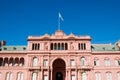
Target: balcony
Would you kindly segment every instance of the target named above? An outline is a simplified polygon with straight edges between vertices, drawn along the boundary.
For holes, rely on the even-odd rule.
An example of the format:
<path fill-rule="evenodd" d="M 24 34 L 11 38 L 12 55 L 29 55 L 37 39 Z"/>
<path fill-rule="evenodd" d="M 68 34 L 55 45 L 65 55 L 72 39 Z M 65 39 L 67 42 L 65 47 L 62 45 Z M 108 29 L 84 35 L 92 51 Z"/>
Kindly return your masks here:
<path fill-rule="evenodd" d="M 42 68 L 39 66 L 32 66 L 28 68 L 31 70 L 38 70 Z"/>
<path fill-rule="evenodd" d="M 80 69 L 89 70 L 93 68 L 93 67 L 89 65 L 86 65 L 82 66 L 80 65 L 76 68 Z"/>

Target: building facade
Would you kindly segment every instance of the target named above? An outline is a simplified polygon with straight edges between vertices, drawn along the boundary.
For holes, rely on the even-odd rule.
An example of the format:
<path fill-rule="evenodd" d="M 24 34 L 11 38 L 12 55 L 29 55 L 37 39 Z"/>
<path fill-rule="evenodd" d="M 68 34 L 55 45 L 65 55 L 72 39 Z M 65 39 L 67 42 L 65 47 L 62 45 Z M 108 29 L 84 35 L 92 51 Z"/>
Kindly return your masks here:
<path fill-rule="evenodd" d="M 77 36 L 71 33 L 72 34 L 67 35 L 62 31 L 61 30 L 57 30 L 53 35 L 46 34 L 42 36 L 28 36 L 27 40 L 28 44 L 27 46 L 9 46 L 7 45 L 1 46 L 0 57 L 0 80 L 120 80 L 120 41 L 116 42 L 114 45 L 110 44 L 91 44 L 91 37 L 89 36 Z"/>

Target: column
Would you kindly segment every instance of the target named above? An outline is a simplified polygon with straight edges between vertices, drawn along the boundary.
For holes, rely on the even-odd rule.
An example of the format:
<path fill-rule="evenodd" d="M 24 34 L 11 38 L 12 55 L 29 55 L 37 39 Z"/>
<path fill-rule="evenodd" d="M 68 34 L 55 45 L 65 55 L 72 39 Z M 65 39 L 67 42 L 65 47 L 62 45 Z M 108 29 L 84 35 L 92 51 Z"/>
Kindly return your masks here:
<path fill-rule="evenodd" d="M 38 70 L 37 76 L 37 80 L 40 80 L 40 76 L 38 75 L 40 75 L 40 71 Z"/>
<path fill-rule="evenodd" d="M 76 80 L 78 80 L 78 73 L 77 72 L 78 72 L 76 68 L 76 73 L 75 72 L 76 78 Z"/>
<path fill-rule="evenodd" d="M 90 71 L 85 72 L 88 74 L 86 74 L 87 80 L 90 80 Z"/>
<path fill-rule="evenodd" d="M 40 80 L 43 80 L 43 70 L 41 70 L 40 75 Z"/>
<path fill-rule="evenodd" d="M 79 69 L 77 73 L 78 75 L 78 80 L 80 80 L 80 74 Z"/>
<path fill-rule="evenodd" d="M 49 73 L 50 71 L 48 68 L 48 80 L 50 79 Z"/>
<path fill-rule="evenodd" d="M 52 72 L 50 73 L 51 75 L 51 80 L 52 80 L 52 74 L 53 71 L 52 68 L 50 72 Z"/>
<path fill-rule="evenodd" d="M 32 78 L 32 72 L 30 71 L 28 72 L 28 76 L 31 76 L 27 78 L 27 80 L 31 80 Z"/>
<path fill-rule="evenodd" d="M 68 80 L 71 80 L 71 70 L 69 70 L 68 73 Z"/>
<path fill-rule="evenodd" d="M 66 70 L 66 79 L 64 80 L 68 80 L 68 70 Z"/>

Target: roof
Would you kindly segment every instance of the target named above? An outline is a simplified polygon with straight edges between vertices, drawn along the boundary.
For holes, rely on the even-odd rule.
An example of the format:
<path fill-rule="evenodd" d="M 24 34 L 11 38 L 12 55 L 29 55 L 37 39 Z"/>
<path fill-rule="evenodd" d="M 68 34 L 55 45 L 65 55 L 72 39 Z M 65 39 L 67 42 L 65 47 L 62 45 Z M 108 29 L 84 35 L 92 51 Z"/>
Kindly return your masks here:
<path fill-rule="evenodd" d="M 28 41 L 29 41 L 33 40 L 31 41 L 38 40 L 39 41 L 45 39 L 49 40 L 52 39 L 63 39 L 64 40 L 65 39 L 70 40 L 70 39 L 83 40 L 91 40 L 91 37 L 87 35 L 83 36 L 75 36 L 75 35 L 71 33 L 72 34 L 66 35 L 62 30 L 58 30 L 53 34 L 52 35 L 46 34 L 42 36 L 28 36 Z"/>
<path fill-rule="evenodd" d="M 91 49 L 92 47 L 92 51 L 119 51 L 119 49 L 116 45 L 108 44 L 92 44 Z"/>
<path fill-rule="evenodd" d="M 1 49 L 1 51 L 26 51 L 27 50 L 27 46 L 2 46 Z"/>

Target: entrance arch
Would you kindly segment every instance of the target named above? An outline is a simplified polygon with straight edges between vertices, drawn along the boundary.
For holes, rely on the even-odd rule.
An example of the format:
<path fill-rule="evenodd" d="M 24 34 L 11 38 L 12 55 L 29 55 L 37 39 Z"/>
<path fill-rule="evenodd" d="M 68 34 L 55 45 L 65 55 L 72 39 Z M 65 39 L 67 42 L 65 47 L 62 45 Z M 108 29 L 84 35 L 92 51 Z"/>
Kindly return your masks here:
<path fill-rule="evenodd" d="M 60 59 L 57 59 L 53 62 L 52 67 L 53 67 L 53 71 L 52 76 L 53 74 L 52 78 L 54 78 L 51 80 L 65 80 L 66 72 L 65 67 L 66 69 L 66 66 L 65 61 L 59 58 Z"/>

